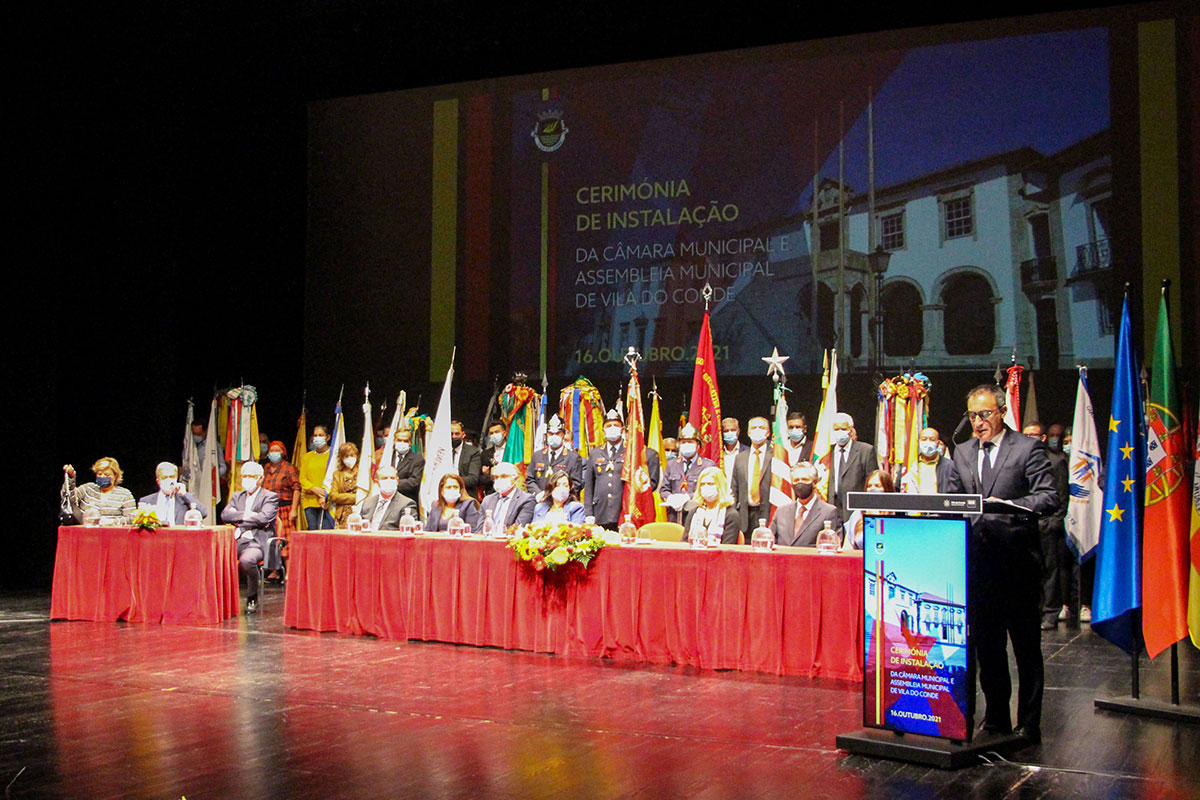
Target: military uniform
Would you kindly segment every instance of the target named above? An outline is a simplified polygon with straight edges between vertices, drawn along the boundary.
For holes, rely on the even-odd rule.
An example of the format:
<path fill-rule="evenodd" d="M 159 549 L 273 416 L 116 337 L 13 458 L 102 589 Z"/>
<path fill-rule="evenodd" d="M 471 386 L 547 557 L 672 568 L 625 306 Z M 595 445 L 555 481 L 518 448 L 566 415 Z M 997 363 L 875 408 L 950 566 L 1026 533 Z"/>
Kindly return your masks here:
<path fill-rule="evenodd" d="M 583 483 L 583 497 L 586 515 L 595 517 L 597 525 L 614 530 L 620 525 L 625 482 L 621 478 L 626 447 L 622 443 L 614 446 L 605 445 L 593 448 L 584 466 Z M 657 486 L 661 475 L 657 451 L 646 447 L 647 467 L 652 487 Z"/>
<path fill-rule="evenodd" d="M 659 495 L 665 500 L 670 494 L 683 493 L 694 495 L 700 474 L 704 469 L 715 466 L 714 462 L 698 455 L 689 461 L 680 457 L 667 463 L 659 489 Z M 682 522 L 682 513 L 668 508 L 668 520 L 674 522 Z"/>
<path fill-rule="evenodd" d="M 526 475 L 526 491 L 538 495 L 543 491 L 550 474 L 559 469 L 565 469 L 571 479 L 573 489 L 577 490 L 583 485 L 583 461 L 576 451 L 568 449 L 564 446 L 554 454 L 547 448 L 534 453 Z"/>

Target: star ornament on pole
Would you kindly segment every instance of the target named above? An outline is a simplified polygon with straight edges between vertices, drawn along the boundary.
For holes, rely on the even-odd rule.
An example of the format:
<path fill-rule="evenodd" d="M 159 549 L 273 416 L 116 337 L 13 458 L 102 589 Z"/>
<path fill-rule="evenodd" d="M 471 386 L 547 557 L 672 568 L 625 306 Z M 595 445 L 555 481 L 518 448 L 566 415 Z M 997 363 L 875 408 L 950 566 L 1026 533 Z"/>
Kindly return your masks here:
<path fill-rule="evenodd" d="M 783 365 L 790 357 L 785 355 L 781 356 L 778 352 L 778 348 L 774 347 L 771 356 L 765 357 L 761 359 L 768 364 L 768 376 L 772 377 L 776 382 L 781 382 L 785 377 L 785 371 Z"/>

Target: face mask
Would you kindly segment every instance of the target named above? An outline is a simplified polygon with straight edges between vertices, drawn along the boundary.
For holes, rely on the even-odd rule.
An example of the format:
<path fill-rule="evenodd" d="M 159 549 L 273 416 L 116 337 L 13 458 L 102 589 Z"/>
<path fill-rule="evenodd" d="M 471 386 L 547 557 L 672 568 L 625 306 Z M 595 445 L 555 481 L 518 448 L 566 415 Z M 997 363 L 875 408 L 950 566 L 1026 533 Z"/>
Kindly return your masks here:
<path fill-rule="evenodd" d="M 839 430 L 834 432 L 834 438 L 837 445 L 840 446 L 844 445 L 850 441 L 850 434 L 848 430 Z"/>
<path fill-rule="evenodd" d="M 676 460 L 678 455 L 676 451 L 666 451 L 665 456 L 667 461 L 672 461 Z"/>
<path fill-rule="evenodd" d="M 353 456 L 344 457 L 343 461 L 347 469 L 352 469 L 357 462 L 357 458 Z"/>
<path fill-rule="evenodd" d="M 268 453 L 268 458 L 271 463 L 276 464 L 280 463 L 282 459 L 282 453 L 277 451 L 273 451 Z"/>
<path fill-rule="evenodd" d="M 1055 450 L 1060 450 L 1061 448 L 1060 443 L 1061 441 L 1059 437 L 1049 437 L 1047 440 L 1047 444 L 1050 449 Z"/>
<path fill-rule="evenodd" d="M 105 476 L 98 476 L 95 481 L 96 485 L 103 489 L 109 487 L 113 485 L 113 481 L 111 477 Z"/>
<path fill-rule="evenodd" d="M 244 477 L 241 482 L 244 490 L 248 493 L 254 491 L 258 484 L 257 478 L 251 477 Z"/>
<path fill-rule="evenodd" d="M 1062 452 L 1069 455 L 1071 452 L 1071 444 L 1062 444 Z"/>
<path fill-rule="evenodd" d="M 759 445 L 766 441 L 768 437 L 768 433 L 765 429 L 755 428 L 749 431 L 749 436 L 752 443 L 756 445 Z"/>
<path fill-rule="evenodd" d="M 788 436 L 789 440 L 796 444 L 803 442 L 806 436 L 806 431 L 799 429 L 788 429 Z"/>
<path fill-rule="evenodd" d="M 504 444 L 505 438 L 503 434 L 498 433 L 490 434 L 489 441 L 493 447 L 498 447 Z"/>
<path fill-rule="evenodd" d="M 566 502 L 570 495 L 569 489 L 565 487 L 559 486 L 552 491 L 552 496 L 558 503 L 562 504 Z"/>
<path fill-rule="evenodd" d="M 552 435 L 547 437 L 547 444 L 550 449 L 555 450 L 561 447 L 563 442 L 562 436 L 558 435 Z"/>
<path fill-rule="evenodd" d="M 386 498 L 390 498 L 396 493 L 398 484 L 397 480 L 393 479 L 386 479 L 379 482 L 381 496 Z"/>
<path fill-rule="evenodd" d="M 376 448 L 380 448 L 385 445 L 385 441 L 384 437 L 375 437 L 374 443 Z"/>
<path fill-rule="evenodd" d="M 722 433 L 722 439 L 725 444 L 731 445 L 736 443 L 738 438 L 737 432 L 733 431 L 727 431 Z"/>
<path fill-rule="evenodd" d="M 793 489 L 797 498 L 801 500 L 806 500 L 813 494 L 814 488 L 813 484 L 805 482 L 797 482 L 793 484 Z"/>
<path fill-rule="evenodd" d="M 159 481 L 160 491 L 167 496 L 173 494 L 177 486 L 177 480 L 173 478 L 167 478 Z"/>
<path fill-rule="evenodd" d="M 325 446 L 326 442 L 326 437 L 313 437 L 312 443 L 314 449 L 319 449 Z"/>
<path fill-rule="evenodd" d="M 462 445 L 465 440 L 465 436 L 452 436 L 452 442 L 455 447 Z"/>
<path fill-rule="evenodd" d="M 698 445 L 694 443 L 682 443 L 679 447 L 679 452 L 684 459 L 691 459 L 695 457 L 698 449 Z"/>
<path fill-rule="evenodd" d="M 460 498 L 461 494 L 458 489 L 445 489 L 442 496 L 444 501 L 449 505 L 455 505 Z"/>
<path fill-rule="evenodd" d="M 614 443 L 620 440 L 622 436 L 622 432 L 621 428 L 615 427 L 606 427 L 604 430 L 606 440 L 611 443 Z"/>
<path fill-rule="evenodd" d="M 494 488 L 501 494 L 506 494 L 512 489 L 514 482 L 512 478 L 506 477 L 499 477 L 494 479 Z"/>
<path fill-rule="evenodd" d="M 204 443 L 206 439 L 205 435 L 192 434 L 192 439 L 194 443 L 199 444 Z"/>
<path fill-rule="evenodd" d="M 269 442 L 260 442 L 260 454 L 264 455 L 268 453 L 269 449 Z"/>
<path fill-rule="evenodd" d="M 927 458 L 932 458 L 938 449 L 936 442 L 923 441 L 919 443 L 919 451 L 921 455 Z"/>
<path fill-rule="evenodd" d="M 411 449 L 411 444 L 408 442 L 396 442 L 394 450 L 401 455 L 409 453 Z"/>
<path fill-rule="evenodd" d="M 710 503 L 717 499 L 718 495 L 718 489 L 715 485 L 705 484 L 699 490 L 701 498 L 706 502 Z"/>

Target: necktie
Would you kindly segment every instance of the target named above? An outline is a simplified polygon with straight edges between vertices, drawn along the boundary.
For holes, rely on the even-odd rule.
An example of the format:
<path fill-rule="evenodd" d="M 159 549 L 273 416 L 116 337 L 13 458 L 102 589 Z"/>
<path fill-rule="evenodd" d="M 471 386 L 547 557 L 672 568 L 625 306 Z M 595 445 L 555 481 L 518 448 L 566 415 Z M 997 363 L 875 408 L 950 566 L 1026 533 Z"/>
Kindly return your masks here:
<path fill-rule="evenodd" d="M 794 538 L 798 538 L 801 529 L 807 514 L 807 507 L 802 503 L 797 503 L 795 527 L 794 532 Z"/>
<path fill-rule="evenodd" d="M 843 464 L 846 458 L 847 449 L 844 445 L 838 447 L 834 461 L 834 487 L 831 493 L 836 496 L 840 491 L 841 487 L 841 479 L 840 475 Z"/>
<path fill-rule="evenodd" d="M 379 526 L 386 512 L 387 505 L 390 501 L 381 497 L 376 506 L 375 512 L 372 517 L 370 528 L 372 530 L 379 530 Z"/>
<path fill-rule="evenodd" d="M 990 489 L 994 476 L 993 455 L 995 446 L 994 442 L 988 441 L 983 444 L 983 460 L 981 466 L 981 487 L 985 492 Z"/>
<path fill-rule="evenodd" d="M 751 506 L 759 506 L 761 501 L 760 490 L 761 464 L 760 466 L 761 448 L 755 447 L 751 453 L 750 459 L 751 463 L 749 483 L 749 497 Z"/>

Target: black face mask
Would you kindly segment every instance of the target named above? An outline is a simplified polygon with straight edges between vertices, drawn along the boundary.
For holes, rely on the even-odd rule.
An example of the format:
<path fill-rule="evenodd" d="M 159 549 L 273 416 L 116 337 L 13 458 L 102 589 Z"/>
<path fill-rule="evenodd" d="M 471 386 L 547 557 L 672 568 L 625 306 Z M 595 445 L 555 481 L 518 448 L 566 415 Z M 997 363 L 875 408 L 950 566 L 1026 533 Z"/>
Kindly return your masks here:
<path fill-rule="evenodd" d="M 813 493 L 814 489 L 814 485 L 810 483 L 799 482 L 793 484 L 793 488 L 796 498 L 802 500 L 807 500 Z"/>

